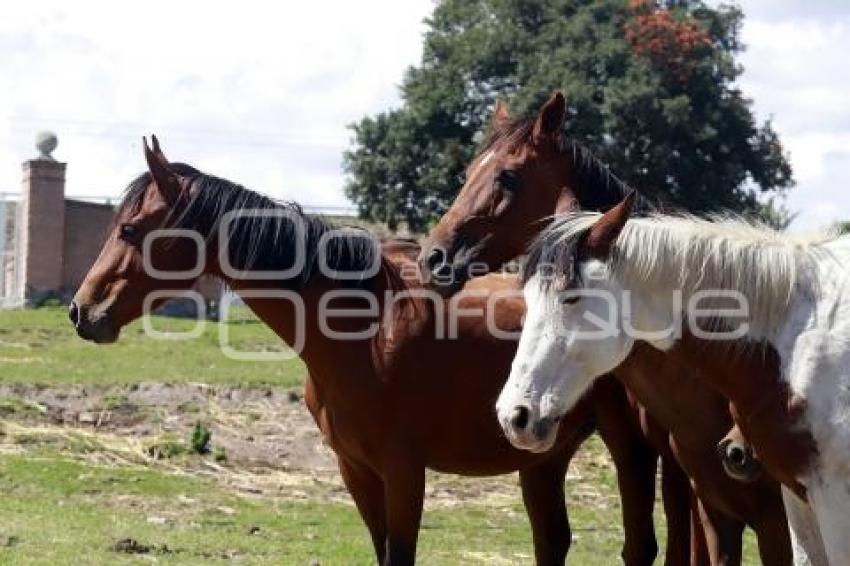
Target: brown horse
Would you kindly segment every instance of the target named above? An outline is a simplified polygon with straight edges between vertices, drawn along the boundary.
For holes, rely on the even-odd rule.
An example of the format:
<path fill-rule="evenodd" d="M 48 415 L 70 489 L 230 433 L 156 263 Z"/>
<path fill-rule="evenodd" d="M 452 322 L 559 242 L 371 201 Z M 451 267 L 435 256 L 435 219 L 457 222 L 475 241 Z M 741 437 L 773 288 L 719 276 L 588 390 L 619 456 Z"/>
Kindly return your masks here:
<path fill-rule="evenodd" d="M 516 345 L 515 339 L 498 338 L 488 323 L 503 331 L 518 331 L 525 304 L 514 296 L 490 305 L 487 298 L 497 291 L 514 288 L 513 278 L 492 276 L 469 284 L 470 296 L 447 302 L 421 288 L 414 256 L 402 245 L 381 249 L 365 232 L 339 231 L 320 219 L 307 217 L 295 205 L 282 205 L 225 180 L 206 175 L 186 165 L 169 163 L 154 140 L 154 150 L 144 150 L 149 170 L 131 183 L 103 249 L 74 298 L 69 313 L 80 337 L 100 343 L 115 342 L 122 327 L 165 299 L 151 294 L 189 289 L 202 273 L 220 277 L 287 343 L 297 350 L 308 368 L 306 399 L 313 416 L 336 453 L 343 478 L 370 533 L 380 564 L 413 564 L 422 508 L 426 468 L 465 475 L 491 475 L 519 471 L 522 493 L 532 526 L 536 560 L 541 564 L 563 564 L 571 540 L 564 498 L 564 479 L 568 463 L 580 443 L 597 427 L 614 457 L 620 480 L 626 536 L 623 554 L 627 564 L 651 564 L 657 551 L 652 522 L 655 454 L 642 440 L 637 422 L 631 421 L 623 391 L 605 382 L 564 419 L 554 451 L 537 456 L 511 447 L 493 417 L 493 404 L 507 376 Z M 451 340 L 441 336 L 446 320 L 456 335 Z"/>
<path fill-rule="evenodd" d="M 455 202 L 429 236 L 419 257 L 423 282 L 447 297 L 461 288 L 471 273 L 482 273 L 497 269 L 507 261 L 523 253 L 528 243 L 544 227 L 550 215 L 577 209 L 606 209 L 618 203 L 623 197 L 626 187 L 612 178 L 578 146 L 565 147 L 562 142 L 537 146 L 523 143 L 526 139 L 513 127 L 507 104 L 499 100 L 491 121 L 492 137 L 466 171 L 466 182 Z M 668 434 L 633 403 L 646 435 L 653 437 L 662 457 L 662 489 L 668 528 L 665 564 L 684 564 L 692 561 L 689 527 L 685 526 L 691 521 L 690 489 L 686 478 L 670 452 L 667 440 Z M 545 128 L 560 128 L 563 118 L 553 104 L 545 105 L 534 125 L 539 134 Z M 584 160 L 581 167 L 560 157 L 568 151 L 573 151 Z M 516 192 L 521 186 L 540 187 L 540 190 Z M 492 160 L 508 162 L 498 170 Z M 512 148 L 506 156 L 504 147 Z"/>
<path fill-rule="evenodd" d="M 553 213 L 574 208 L 573 195 L 583 208 L 607 208 L 617 204 L 630 190 L 584 149 L 561 135 L 566 109 L 564 97 L 557 92 L 544 106 L 535 120 L 512 122 L 504 104 L 498 105 L 494 117 L 494 132 L 490 141 L 469 166 L 466 182 L 453 205 L 432 232 L 419 260 L 427 279 L 436 285 L 444 282 L 450 290 L 462 284 L 471 266 L 479 273 L 485 271 L 475 263 L 480 263 L 493 270 L 524 251 L 527 244 L 544 226 Z M 791 558 L 790 542 L 778 483 L 762 477 L 746 485 L 730 480 L 717 457 L 716 447 L 733 425 L 727 402 L 699 379 L 687 358 L 668 356 L 650 348 L 615 371 L 616 376 L 666 433 L 649 435 L 663 454 L 668 445 L 693 481 L 712 564 L 740 562 L 742 529 L 747 524 L 757 532 L 763 564 L 790 564 Z M 736 376 L 762 362 L 761 354 L 754 351 L 752 360 L 741 360 Z M 754 463 L 741 462 L 741 467 L 748 470 Z M 665 396 L 658 395 L 659 386 L 665 390 Z"/>

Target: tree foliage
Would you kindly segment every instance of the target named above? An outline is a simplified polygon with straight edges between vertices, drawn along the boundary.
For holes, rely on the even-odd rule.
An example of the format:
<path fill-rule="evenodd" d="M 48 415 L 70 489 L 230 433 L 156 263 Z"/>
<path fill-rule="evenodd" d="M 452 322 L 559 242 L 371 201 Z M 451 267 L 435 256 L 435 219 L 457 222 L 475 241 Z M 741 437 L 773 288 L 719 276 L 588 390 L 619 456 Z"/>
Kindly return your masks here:
<path fill-rule="evenodd" d="M 742 48 L 739 36 L 743 15 L 738 8 L 725 5 L 715 9 L 697 0 L 668 0 L 664 2 L 610 0 L 441 0 L 427 23 L 421 65 L 408 69 L 401 86 L 403 107 L 363 119 L 353 126 L 353 145 L 343 158 L 348 177 L 346 191 L 364 217 L 397 226 L 402 221 L 413 229 L 423 229 L 449 206 L 460 186 L 458 178 L 473 154 L 498 96 L 508 99 L 516 115 L 531 113 L 556 89 L 563 90 L 570 106 L 567 134 L 588 146 L 629 183 L 651 196 L 695 212 L 730 208 L 781 224 L 787 217 L 770 199 L 792 185 L 791 167 L 770 122 L 756 123 L 749 101 L 734 83 L 742 70 L 736 59 Z"/>

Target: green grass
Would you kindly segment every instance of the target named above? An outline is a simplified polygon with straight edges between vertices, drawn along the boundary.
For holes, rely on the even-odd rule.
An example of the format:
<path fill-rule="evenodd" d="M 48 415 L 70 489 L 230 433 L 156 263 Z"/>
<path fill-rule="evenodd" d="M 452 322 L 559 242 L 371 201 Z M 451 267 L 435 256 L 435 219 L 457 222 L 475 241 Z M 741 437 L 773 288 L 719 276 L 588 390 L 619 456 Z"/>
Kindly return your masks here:
<path fill-rule="evenodd" d="M 352 505 L 322 501 L 292 501 L 285 494 L 247 497 L 235 493 L 214 480 L 135 466 L 106 467 L 79 460 L 80 450 L 56 452 L 54 447 L 42 445 L 26 455 L 8 455 L 0 458 L 0 564 L 43 565 L 83 564 L 148 564 L 153 556 L 161 564 L 213 564 L 234 560 L 241 564 L 308 564 L 315 561 L 323 565 L 372 564 L 372 551 L 368 535 Z M 429 506 L 424 513 L 419 542 L 419 563 L 429 565 L 531 563 L 532 547 L 529 528 L 517 491 L 511 500 L 494 503 L 485 497 L 451 506 Z M 606 566 L 618 564 L 623 535 L 613 473 L 602 457 L 604 447 L 595 437 L 582 448 L 583 455 L 577 463 L 579 478 L 568 481 L 568 504 L 574 533 L 569 563 L 584 566 Z M 145 556 L 117 553 L 112 548 L 117 541 L 130 537 L 153 550 Z M 757 565 L 752 537 L 747 535 L 744 564 Z M 664 546 L 664 518 L 657 509 L 656 527 L 662 554 Z M 483 480 L 473 478 L 451 478 L 452 482 L 470 485 Z"/>
<path fill-rule="evenodd" d="M 319 505 L 281 502 L 263 503 L 242 498 L 221 490 L 209 481 L 140 469 L 115 469 L 87 465 L 59 458 L 28 458 L 13 456 L 0 460 L 0 485 L 4 494 L 0 501 L 0 540 L 12 538 L 13 544 L 0 550 L 0 562 L 5 564 L 40 565 L 78 564 L 81 557 L 85 564 L 150 564 L 150 559 L 114 552 L 111 547 L 119 540 L 130 537 L 155 549 L 149 553 L 165 564 L 217 563 L 227 558 L 238 558 L 241 564 L 307 564 L 310 559 L 317 558 L 324 564 L 367 563 L 370 552 L 354 509 L 344 505 Z M 256 534 L 249 534 L 254 526 L 259 528 Z"/>
<path fill-rule="evenodd" d="M 48 443 L 42 435 L 17 435 L 13 444 L 4 441 L 0 426 L 0 494 L 0 564 L 30 565 L 149 564 L 213 564 L 236 561 L 241 564 L 355 564 L 372 564 L 371 543 L 353 505 L 319 500 L 297 501 L 283 496 L 243 497 L 214 480 L 138 466 L 105 467 L 94 464 L 105 450 L 92 440 L 62 437 Z M 96 347 L 77 338 L 60 307 L 28 311 L 0 311 L 0 382 L 112 385 L 144 381 L 293 386 L 302 384 L 304 372 L 301 362 L 242 362 L 228 359 L 219 349 L 217 324 L 208 324 L 200 338 L 183 342 L 158 340 L 145 336 L 140 322 L 126 328 L 118 345 Z M 496 504 L 466 499 L 451 507 L 427 508 L 420 535 L 420 564 L 443 566 L 464 563 L 498 564 L 531 563 L 531 535 L 517 489 L 511 502 Z M 573 467 L 579 478 L 568 480 L 569 506 L 574 535 L 569 564 L 590 566 L 618 564 L 623 536 L 615 480 L 601 443 L 595 438 L 581 449 L 585 457 Z M 264 326 L 243 313 L 243 320 L 229 325 L 234 346 L 243 351 L 280 351 L 281 341 Z M 13 396 L 0 398 L 0 417 L 12 418 L 43 411 L 43 407 Z M 118 540 L 130 537 L 154 549 L 146 556 L 123 555 L 110 549 Z M 173 332 L 189 331 L 193 322 L 156 317 L 154 327 Z M 758 564 L 751 535 L 747 534 L 745 564 Z M 656 511 L 657 532 L 663 556 L 664 540 L 663 513 Z M 107 406 L 120 406 L 126 399 L 118 395 L 104 400 Z M 459 483 L 483 480 L 457 479 Z"/>
<path fill-rule="evenodd" d="M 154 556 L 162 564 L 213 564 L 229 557 L 243 564 L 307 564 L 316 559 L 323 565 L 372 564 L 371 543 L 353 506 L 339 503 L 298 502 L 281 499 L 251 499 L 231 493 L 209 480 L 145 469 L 100 467 L 42 452 L 42 456 L 6 456 L 0 460 L 0 564 L 43 565 L 77 564 L 81 556 L 87 564 L 145 564 Z M 420 532 L 420 564 L 449 565 L 464 563 L 530 563 L 532 550 L 529 527 L 517 495 L 515 503 L 493 507 L 470 503 L 426 510 Z M 589 509 L 574 501 L 570 502 L 576 540 L 570 555 L 571 563 L 594 566 L 616 564 L 621 538 L 617 508 Z M 112 545 L 128 537 L 153 548 L 147 558 L 114 552 Z"/>
<path fill-rule="evenodd" d="M 34 310 L 0 310 L 0 382 L 20 382 L 45 384 L 68 383 L 113 385 L 144 381 L 167 382 L 202 382 L 212 384 L 272 384 L 286 387 L 299 385 L 303 382 L 304 370 L 300 360 L 251 362 L 231 359 L 224 355 L 219 345 L 219 323 L 205 323 L 201 337 L 187 340 L 171 340 L 157 339 L 146 335 L 141 321 L 137 321 L 123 330 L 118 343 L 101 347 L 79 339 L 68 320 L 64 308 L 51 307 Z M 231 345 L 240 352 L 283 352 L 287 348 L 273 332 L 243 309 L 227 326 Z M 161 332 L 190 332 L 196 322 L 162 317 L 151 317 L 152 327 Z"/>
<path fill-rule="evenodd" d="M 251 500 L 228 493 L 209 481 L 145 470 L 103 468 L 62 459 L 10 456 L 0 461 L 0 485 L 4 494 L 0 501 L 0 540 L 11 537 L 14 543 L 0 550 L 0 562 L 24 565 L 75 564 L 84 556 L 86 564 L 147 564 L 145 559 L 112 551 L 115 542 L 128 537 L 153 548 L 151 554 L 164 564 L 216 563 L 227 557 L 238 558 L 240 564 L 308 564 L 312 559 L 324 564 L 372 564 L 372 547 L 352 505 Z M 469 505 L 427 511 L 421 533 L 422 564 L 455 564 L 480 558 L 479 563 L 496 557 L 527 562 L 531 547 L 528 529 L 520 508 L 492 510 Z M 598 549 L 584 555 L 592 561 L 579 560 L 581 545 L 577 545 L 576 564 L 610 564 L 613 557 L 600 555 Z"/>

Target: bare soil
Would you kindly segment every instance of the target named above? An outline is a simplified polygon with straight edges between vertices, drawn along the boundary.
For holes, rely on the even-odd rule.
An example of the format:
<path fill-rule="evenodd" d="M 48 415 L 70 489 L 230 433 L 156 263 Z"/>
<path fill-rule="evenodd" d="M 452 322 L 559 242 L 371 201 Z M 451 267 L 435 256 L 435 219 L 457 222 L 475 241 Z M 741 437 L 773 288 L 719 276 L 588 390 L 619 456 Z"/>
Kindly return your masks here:
<path fill-rule="evenodd" d="M 60 449 L 67 445 L 76 457 L 84 457 L 105 463 L 115 462 L 166 467 L 176 472 L 207 475 L 242 493 L 305 500 L 351 502 L 338 474 L 335 456 L 326 444 L 304 404 L 301 391 L 293 389 L 151 383 L 134 385 L 101 387 L 73 385 L 63 386 L 0 385 L 0 449 L 19 451 L 69 435 L 78 442 L 59 444 Z M 514 475 L 470 480 L 442 474 L 430 474 L 426 494 L 426 506 L 448 506 L 471 503 L 508 508 L 516 503 L 518 492 Z M 595 505 L 615 505 L 586 476 L 610 465 L 605 456 L 593 451 L 581 451 L 570 471 L 573 497 Z M 148 447 L 159 442 L 178 442 L 187 450 L 192 429 L 199 421 L 211 431 L 212 454 L 163 459 L 152 457 Z M 76 447 L 80 438 L 97 446 L 80 451 Z M 216 461 L 213 456 L 216 451 L 225 453 L 226 461 Z"/>

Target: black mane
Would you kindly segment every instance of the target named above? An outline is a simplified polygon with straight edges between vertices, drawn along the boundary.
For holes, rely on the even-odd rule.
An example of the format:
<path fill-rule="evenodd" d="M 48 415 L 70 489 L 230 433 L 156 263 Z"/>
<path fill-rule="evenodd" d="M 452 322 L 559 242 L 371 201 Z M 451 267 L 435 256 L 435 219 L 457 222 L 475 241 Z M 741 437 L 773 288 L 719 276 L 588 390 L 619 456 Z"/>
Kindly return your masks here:
<path fill-rule="evenodd" d="M 604 212 L 616 205 L 634 190 L 610 170 L 610 168 L 581 143 L 568 137 L 561 133 L 556 141 L 558 151 L 562 154 L 571 154 L 577 179 L 576 196 L 583 210 Z M 505 143 L 509 148 L 515 148 L 523 144 L 531 143 L 533 128 L 535 120 L 531 118 L 520 118 L 494 131 L 480 152 L 482 154 Z M 649 201 L 638 192 L 635 207 L 636 211 L 647 211 L 656 209 Z"/>
<path fill-rule="evenodd" d="M 560 245 L 557 237 L 553 237 L 554 232 L 550 226 L 532 241 L 528 249 L 527 256 L 522 265 L 519 275 L 520 284 L 524 286 L 536 274 L 545 267 L 548 270 L 541 279 L 542 288 L 547 289 L 556 281 L 561 281 L 565 283 L 565 287 L 581 287 L 579 273 L 576 269 L 576 249 L 570 246 Z"/>
<path fill-rule="evenodd" d="M 284 279 L 273 277 L 289 289 L 297 290 L 321 274 L 320 260 L 329 268 L 342 274 L 348 284 L 361 285 L 375 277 L 375 264 L 383 265 L 379 242 L 365 230 L 337 227 L 322 218 L 306 214 L 296 203 L 276 201 L 225 179 L 205 174 L 186 164 L 172 162 L 170 170 L 188 181 L 188 195 L 185 205 L 177 206 L 165 223 L 170 228 L 194 230 L 217 249 L 219 229 L 229 212 L 246 211 L 256 212 L 233 220 L 230 225 L 227 254 L 233 268 L 245 271 L 285 271 L 296 266 L 299 245 L 302 249 L 303 266 L 294 277 Z M 152 179 L 150 173 L 144 173 L 128 184 L 117 217 L 139 210 Z"/>

